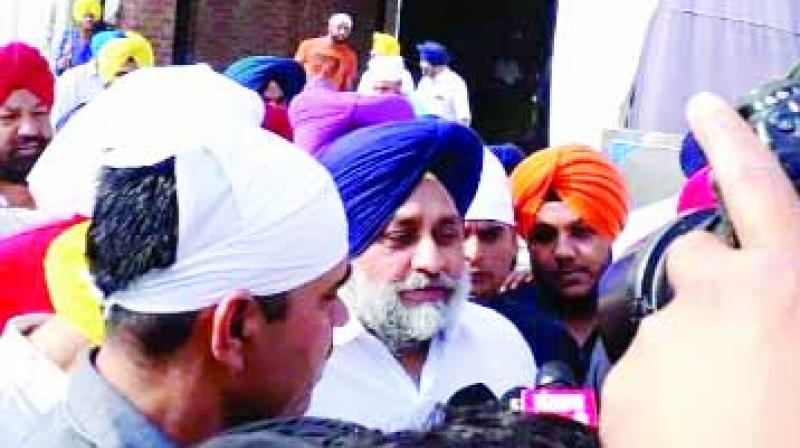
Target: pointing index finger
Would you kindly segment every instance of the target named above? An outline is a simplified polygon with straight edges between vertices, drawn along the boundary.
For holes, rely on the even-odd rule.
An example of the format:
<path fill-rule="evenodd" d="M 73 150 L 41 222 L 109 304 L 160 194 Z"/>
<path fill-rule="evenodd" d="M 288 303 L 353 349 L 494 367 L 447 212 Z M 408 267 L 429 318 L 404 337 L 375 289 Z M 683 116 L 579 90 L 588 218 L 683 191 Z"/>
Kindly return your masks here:
<path fill-rule="evenodd" d="M 774 154 L 760 142 L 748 124 L 723 100 L 711 94 L 704 93 L 696 96 L 689 102 L 688 113 L 689 123 L 708 158 L 716 181 L 723 196 L 727 210 L 743 248 L 786 249 L 800 249 L 800 203 L 792 185 L 780 166 Z"/>

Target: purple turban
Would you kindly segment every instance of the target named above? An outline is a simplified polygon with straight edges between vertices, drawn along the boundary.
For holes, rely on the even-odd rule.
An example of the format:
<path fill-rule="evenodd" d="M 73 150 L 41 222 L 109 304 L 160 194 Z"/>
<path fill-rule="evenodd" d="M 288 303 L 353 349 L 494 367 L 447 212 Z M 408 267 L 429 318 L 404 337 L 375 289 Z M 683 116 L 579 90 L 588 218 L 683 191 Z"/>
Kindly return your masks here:
<path fill-rule="evenodd" d="M 289 105 L 289 119 L 294 131 L 294 142 L 309 153 L 317 157 L 336 139 L 354 130 L 373 125 L 390 121 L 406 120 L 414 117 L 413 108 L 405 98 L 399 95 L 366 95 L 353 92 L 341 92 L 318 88 L 305 88 Z"/>
<path fill-rule="evenodd" d="M 481 174 L 483 161 L 483 142 L 473 130 L 455 123 L 436 119 L 418 119 L 380 124 L 355 131 L 339 139 L 319 158 L 331 173 L 342 197 L 348 220 L 351 257 L 359 256 L 375 239 L 392 218 L 395 212 L 408 198 L 427 172 L 432 173 L 444 186 L 452 198 L 460 214 L 464 216 L 476 193 Z"/>

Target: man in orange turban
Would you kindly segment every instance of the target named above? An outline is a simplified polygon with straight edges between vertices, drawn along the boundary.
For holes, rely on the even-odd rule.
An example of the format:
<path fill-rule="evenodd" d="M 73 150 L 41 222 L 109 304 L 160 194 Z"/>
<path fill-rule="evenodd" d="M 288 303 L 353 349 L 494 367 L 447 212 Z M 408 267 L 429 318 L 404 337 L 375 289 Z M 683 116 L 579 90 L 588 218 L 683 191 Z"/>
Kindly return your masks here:
<path fill-rule="evenodd" d="M 598 389 L 611 364 L 597 324 L 598 283 L 611 258 L 611 244 L 624 226 L 628 210 L 628 195 L 622 175 L 601 153 L 585 146 L 565 146 L 542 150 L 528 157 L 514 171 L 511 177 L 513 201 L 518 233 L 525 239 L 529 250 L 534 283 L 532 287 L 514 291 L 501 298 L 502 303 L 495 308 L 511 319 L 529 341 L 535 341 L 534 356 L 566 362 L 573 370 L 578 381 Z M 541 323 L 545 319 L 562 327 L 570 337 L 567 345 L 557 338 L 549 338 L 560 343 L 555 347 L 542 347 Z"/>

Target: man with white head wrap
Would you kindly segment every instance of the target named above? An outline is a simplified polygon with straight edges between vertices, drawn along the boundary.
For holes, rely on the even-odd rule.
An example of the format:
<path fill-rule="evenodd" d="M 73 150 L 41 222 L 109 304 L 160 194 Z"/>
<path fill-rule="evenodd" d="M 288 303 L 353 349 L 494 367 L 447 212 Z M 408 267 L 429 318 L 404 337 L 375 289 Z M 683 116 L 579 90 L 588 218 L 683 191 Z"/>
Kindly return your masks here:
<path fill-rule="evenodd" d="M 397 93 L 409 97 L 414 91 L 414 79 L 405 66 L 399 42 L 393 35 L 376 32 L 373 36 L 373 46 L 371 50 L 371 57 L 367 65 L 367 69 L 362 75 L 358 85 L 357 92 L 366 94 Z"/>
<path fill-rule="evenodd" d="M 464 257 L 463 216 L 477 192 L 483 158 L 483 144 L 475 133 L 459 124 L 437 119 L 420 119 L 384 123 L 356 130 L 335 141 L 319 159 L 331 172 L 342 196 L 348 218 L 353 275 L 341 294 L 355 318 L 335 335 L 335 347 L 314 394 L 308 415 L 337 418 L 384 430 L 423 428 L 438 407 L 461 389 L 480 382 L 498 397 L 514 386 L 533 383 L 536 371 L 534 360 L 524 341 L 513 325 L 493 311 L 467 301 L 470 285 Z"/>
<path fill-rule="evenodd" d="M 465 253 L 472 283 L 472 297 L 481 301 L 490 300 L 498 294 L 514 268 L 518 249 L 512 200 L 510 182 L 501 163 L 491 151 L 485 149 L 481 178 L 476 196 L 465 217 Z"/>
<path fill-rule="evenodd" d="M 364 73 L 359 83 L 357 91 L 364 94 L 385 94 L 389 93 L 400 94 L 407 96 L 413 93 L 413 79 L 405 68 L 403 61 L 402 56 L 373 56 L 368 63 L 368 68 Z M 412 79 L 409 85 L 408 79 Z"/>
<path fill-rule="evenodd" d="M 70 148 L 81 152 L 82 163 L 71 164 L 85 174 L 100 173 L 99 186 L 83 178 L 74 179 L 74 192 L 61 195 L 75 211 L 84 211 L 88 198 L 94 198 L 85 254 L 95 285 L 101 291 L 106 322 L 105 344 L 81 357 L 70 379 L 66 401 L 52 413 L 31 446 L 97 446 L 168 447 L 195 444 L 230 426 L 253 419 L 302 414 L 331 345 L 332 328 L 346 321 L 346 311 L 334 293 L 347 274 L 347 225 L 341 200 L 329 174 L 315 161 L 289 143 L 261 129 L 260 98 L 206 67 L 146 68 L 128 76 L 80 112 L 66 125 L 62 149 L 54 152 L 54 161 Z M 105 114 L 104 132 L 79 132 L 97 114 Z M 59 167 L 44 165 L 42 173 L 53 173 Z M 164 121 L 163 113 L 174 114 L 172 121 Z M 325 232 L 319 232 L 318 222 L 325 222 Z M 38 190 L 44 199 L 51 189 Z"/>

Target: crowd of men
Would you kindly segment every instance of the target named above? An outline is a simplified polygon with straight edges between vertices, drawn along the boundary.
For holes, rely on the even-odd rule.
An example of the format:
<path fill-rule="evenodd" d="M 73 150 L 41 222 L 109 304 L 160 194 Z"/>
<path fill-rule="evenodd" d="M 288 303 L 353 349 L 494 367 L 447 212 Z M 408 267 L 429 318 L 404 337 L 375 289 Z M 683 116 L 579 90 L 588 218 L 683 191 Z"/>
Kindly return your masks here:
<path fill-rule="evenodd" d="M 578 145 L 544 148 L 527 157 L 514 147 L 487 147 L 471 128 L 465 83 L 449 69 L 447 49 L 432 41 L 418 46 L 424 76 L 415 89 L 394 37 L 377 33 L 367 71 L 358 80 L 356 55 L 346 42 L 354 22 L 338 13 L 330 18 L 327 36 L 302 41 L 294 58 L 269 55 L 247 56 L 219 73 L 206 65 L 155 67 L 152 47 L 142 35 L 124 29 L 75 34 L 90 50 L 82 65 L 59 58 L 59 77 L 38 51 L 18 41 L 0 46 L 0 324 L 5 327 L 0 340 L 0 446 L 213 446 L 321 446 L 322 428 L 353 446 L 596 446 L 601 435 L 606 446 L 791 446 L 797 439 L 792 421 L 800 412 L 798 265 L 800 238 L 792 230 L 800 225 L 796 194 L 777 162 L 729 106 L 711 95 L 701 95 L 689 105 L 689 120 L 712 169 L 725 201 L 741 244 L 735 250 L 711 234 L 693 233 L 674 244 L 667 265 L 676 297 L 668 307 L 645 320 L 624 357 L 611 347 L 599 316 L 601 277 L 612 261 L 611 246 L 626 224 L 630 200 L 623 176 L 598 150 Z M 461 391 L 479 384 L 496 398 L 519 386 L 535 386 L 539 372 L 554 362 L 568 366 L 576 384 L 602 396 L 600 430 L 558 418 L 521 416 L 507 409 L 479 418 L 442 418 L 443 408 Z M 94 3 L 77 1 L 74 20 L 87 28 L 99 15 Z M 548 434 L 562 445 L 538 445 L 531 428 Z"/>

